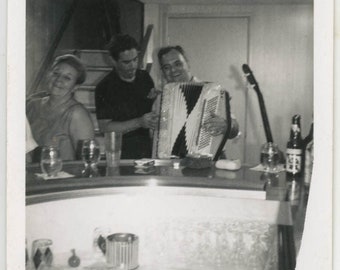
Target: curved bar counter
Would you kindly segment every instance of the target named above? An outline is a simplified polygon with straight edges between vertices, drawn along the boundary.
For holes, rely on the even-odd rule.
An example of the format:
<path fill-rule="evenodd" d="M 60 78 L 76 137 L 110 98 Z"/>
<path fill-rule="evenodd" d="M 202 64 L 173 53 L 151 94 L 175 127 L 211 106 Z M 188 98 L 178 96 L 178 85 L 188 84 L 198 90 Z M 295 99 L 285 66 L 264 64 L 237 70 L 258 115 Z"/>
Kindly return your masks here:
<path fill-rule="evenodd" d="M 114 233 L 121 232 L 139 235 L 139 270 L 160 269 L 194 269 L 290 269 L 295 265 L 295 251 L 293 231 L 293 223 L 290 203 L 285 201 L 287 190 L 284 172 L 273 176 L 250 170 L 250 166 L 244 166 L 238 171 L 217 170 L 214 166 L 204 169 L 191 169 L 173 166 L 174 160 L 157 160 L 155 166 L 146 169 L 136 168 L 131 160 L 123 160 L 119 167 L 107 168 L 104 163 L 99 163 L 98 167 L 100 176 L 91 178 L 81 178 L 82 162 L 64 162 L 63 171 L 74 176 L 70 178 L 43 180 L 36 175 L 42 172 L 38 164 L 27 165 L 26 178 L 26 239 L 28 244 L 29 264 L 31 268 L 35 257 L 30 244 L 37 239 L 47 238 L 53 241 L 54 262 L 50 269 L 67 269 L 67 256 L 71 255 L 70 250 L 75 248 L 82 262 L 80 269 L 105 269 L 105 256 L 94 257 L 93 243 L 94 231 L 99 228 Z"/>
<path fill-rule="evenodd" d="M 183 167 L 175 168 L 173 164 L 179 161 L 169 160 L 156 160 L 155 166 L 145 169 L 135 167 L 133 160 L 122 160 L 119 167 L 106 167 L 106 164 L 102 162 L 98 165 L 99 177 L 86 178 L 82 177 L 83 163 L 79 161 L 69 162 L 64 162 L 62 170 L 72 175 L 70 178 L 45 180 L 37 175 L 41 172 L 40 165 L 36 164 L 28 165 L 26 169 L 26 186 L 27 204 L 30 204 L 30 199 L 32 195 L 64 191 L 102 188 L 126 186 L 149 186 L 154 180 L 158 186 L 171 186 L 205 188 L 232 189 L 254 191 L 266 191 L 266 198 L 274 200 L 285 200 L 286 194 L 286 184 L 284 172 L 273 176 L 257 171 L 251 170 L 249 166 L 243 166 L 240 170 L 232 171 L 217 169 L 213 166 L 203 169 L 192 169 Z"/>

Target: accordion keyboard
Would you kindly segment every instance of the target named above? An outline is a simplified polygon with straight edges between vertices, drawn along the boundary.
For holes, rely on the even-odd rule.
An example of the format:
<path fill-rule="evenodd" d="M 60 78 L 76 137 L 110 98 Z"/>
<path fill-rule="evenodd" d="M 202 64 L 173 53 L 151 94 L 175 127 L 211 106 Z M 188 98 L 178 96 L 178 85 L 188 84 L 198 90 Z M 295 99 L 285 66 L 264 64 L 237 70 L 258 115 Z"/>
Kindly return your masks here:
<path fill-rule="evenodd" d="M 212 135 L 207 131 L 209 130 L 204 129 L 203 126 L 204 123 L 212 118 L 213 113 L 216 113 L 219 98 L 216 96 L 206 101 L 205 102 L 202 117 L 201 125 L 199 133 L 198 146 L 198 150 L 200 150 L 210 145 L 212 141 Z"/>

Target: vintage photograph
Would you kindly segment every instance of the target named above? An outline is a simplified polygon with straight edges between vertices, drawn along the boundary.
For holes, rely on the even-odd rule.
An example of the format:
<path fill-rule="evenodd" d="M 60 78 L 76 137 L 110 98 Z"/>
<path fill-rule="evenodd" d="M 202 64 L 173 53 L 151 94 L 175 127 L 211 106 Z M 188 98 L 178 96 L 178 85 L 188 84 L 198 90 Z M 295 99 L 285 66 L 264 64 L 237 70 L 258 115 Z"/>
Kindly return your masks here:
<path fill-rule="evenodd" d="M 313 0 L 262 0 L 256 1 L 210 0 L 25 0 L 25 178 L 24 211 L 25 259 L 22 264 L 26 270 L 63 269 L 170 269 L 174 270 L 205 269 L 269 269 L 274 270 L 305 269 L 300 259 L 307 251 L 303 239 L 314 176 L 315 65 L 315 4 Z"/>

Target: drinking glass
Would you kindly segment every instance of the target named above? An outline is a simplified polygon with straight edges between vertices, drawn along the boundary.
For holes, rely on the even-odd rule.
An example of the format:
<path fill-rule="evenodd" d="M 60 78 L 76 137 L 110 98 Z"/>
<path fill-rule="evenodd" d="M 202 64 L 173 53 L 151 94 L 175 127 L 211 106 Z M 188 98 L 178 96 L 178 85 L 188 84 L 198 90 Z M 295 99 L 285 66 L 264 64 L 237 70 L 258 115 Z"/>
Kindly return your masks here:
<path fill-rule="evenodd" d="M 110 167 L 118 167 L 119 165 L 120 158 L 121 154 L 122 140 L 122 133 L 116 132 L 111 132 L 109 133 L 105 133 L 105 146 L 106 156 L 107 166 Z"/>
<path fill-rule="evenodd" d="M 52 245 L 53 244 L 52 240 L 48 239 L 38 239 L 33 241 L 32 246 L 32 257 L 31 255 L 32 261 L 33 269 L 41 269 L 45 268 L 44 266 L 48 267 L 51 266 L 53 260 Z"/>
<path fill-rule="evenodd" d="M 40 161 L 41 169 L 42 171 L 49 176 L 57 176 L 57 174 L 61 171 L 62 167 L 62 161 L 60 156 L 60 152 L 57 146 L 45 146 L 42 148 L 41 157 L 41 163 Z"/>
<path fill-rule="evenodd" d="M 273 172 L 273 173 L 277 172 L 278 168 L 279 160 L 279 152 L 278 147 L 276 144 L 272 142 L 268 142 L 263 145 L 261 149 L 261 163 L 263 167 L 264 171 L 269 172 Z"/>
<path fill-rule="evenodd" d="M 98 227 L 94 229 L 93 238 L 93 251 L 94 259 L 97 261 L 101 260 L 103 261 L 107 258 L 105 257 L 106 251 L 106 240 L 107 236 L 111 234 L 111 228 L 107 227 Z"/>
<path fill-rule="evenodd" d="M 91 177 L 98 176 L 98 171 L 97 164 L 100 158 L 100 151 L 99 146 L 95 139 L 88 139 L 90 140 L 85 140 L 82 142 L 81 155 L 82 159 L 84 162 L 85 168 L 82 172 L 83 176 L 87 177 Z"/>

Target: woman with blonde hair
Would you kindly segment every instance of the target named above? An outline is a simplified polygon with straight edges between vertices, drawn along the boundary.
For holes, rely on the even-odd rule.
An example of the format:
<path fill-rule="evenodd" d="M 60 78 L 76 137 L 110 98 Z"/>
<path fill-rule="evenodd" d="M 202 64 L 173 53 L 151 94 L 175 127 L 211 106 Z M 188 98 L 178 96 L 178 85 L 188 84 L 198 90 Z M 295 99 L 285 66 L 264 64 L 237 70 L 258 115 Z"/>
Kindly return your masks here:
<path fill-rule="evenodd" d="M 27 101 L 26 113 L 32 132 L 33 137 L 39 146 L 52 145 L 59 147 L 62 160 L 72 160 L 76 159 L 76 152 L 79 141 L 94 138 L 94 130 L 92 121 L 89 113 L 83 105 L 74 99 L 74 92 L 77 86 L 83 83 L 86 78 L 86 69 L 80 60 L 74 55 L 68 54 L 57 57 L 52 65 L 48 80 L 48 95 L 44 97 L 32 98 Z"/>

